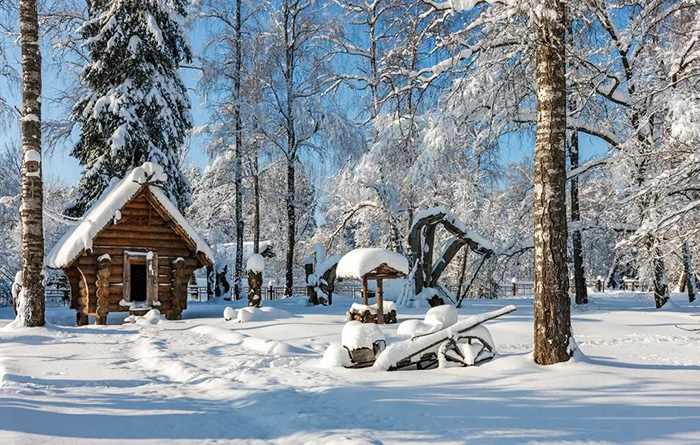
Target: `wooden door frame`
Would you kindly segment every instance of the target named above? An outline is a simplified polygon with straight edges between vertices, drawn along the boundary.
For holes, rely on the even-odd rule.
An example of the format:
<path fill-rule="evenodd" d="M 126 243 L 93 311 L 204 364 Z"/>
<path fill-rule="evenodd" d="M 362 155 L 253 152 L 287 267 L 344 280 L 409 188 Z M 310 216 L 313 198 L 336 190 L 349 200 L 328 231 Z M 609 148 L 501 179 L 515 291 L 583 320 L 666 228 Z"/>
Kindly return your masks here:
<path fill-rule="evenodd" d="M 159 301 L 158 282 L 158 256 L 157 252 L 151 251 L 127 251 L 125 250 L 123 254 L 123 299 L 128 302 L 131 302 L 131 264 L 145 264 L 147 273 L 146 290 L 147 297 L 145 302 L 149 306 L 153 306 Z"/>

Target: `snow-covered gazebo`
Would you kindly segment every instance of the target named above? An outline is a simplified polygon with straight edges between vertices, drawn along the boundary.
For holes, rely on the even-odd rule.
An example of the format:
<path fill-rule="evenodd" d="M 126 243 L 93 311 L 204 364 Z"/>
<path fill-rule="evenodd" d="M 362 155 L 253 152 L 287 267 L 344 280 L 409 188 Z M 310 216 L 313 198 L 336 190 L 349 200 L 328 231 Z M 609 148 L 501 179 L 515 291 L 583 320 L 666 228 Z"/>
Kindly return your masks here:
<path fill-rule="evenodd" d="M 130 311 L 137 314 L 157 307 L 168 319 L 180 319 L 187 302 L 187 284 L 195 269 L 214 264 L 214 256 L 208 245 L 195 231 L 160 187 L 168 178 L 158 164 L 146 163 L 128 172 L 125 178 L 108 188 L 77 225 L 69 229 L 52 249 L 46 259 L 47 268 L 64 269 L 71 287 L 71 307 L 77 311 L 77 325 L 87 325 L 89 315 L 96 316 L 96 324 L 106 324 L 108 312 Z"/>
<path fill-rule="evenodd" d="M 376 319 L 377 323 L 384 323 L 383 280 L 401 278 L 405 277 L 409 271 L 408 261 L 406 257 L 390 250 L 379 248 L 359 248 L 351 251 L 343 256 L 338 263 L 336 274 L 338 280 L 356 279 L 362 281 L 363 291 L 363 304 L 368 307 L 368 280 L 377 280 L 377 303 L 376 307 L 377 315 Z"/>

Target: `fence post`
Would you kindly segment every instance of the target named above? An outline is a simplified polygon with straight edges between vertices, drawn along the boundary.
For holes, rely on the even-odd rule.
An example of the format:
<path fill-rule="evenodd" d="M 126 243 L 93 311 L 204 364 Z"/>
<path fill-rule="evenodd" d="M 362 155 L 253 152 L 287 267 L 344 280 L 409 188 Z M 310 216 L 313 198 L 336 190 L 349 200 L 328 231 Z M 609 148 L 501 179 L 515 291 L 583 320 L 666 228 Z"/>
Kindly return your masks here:
<path fill-rule="evenodd" d="M 273 300 L 273 289 L 272 282 L 270 282 L 268 286 L 267 295 L 268 296 L 268 300 Z"/>
<path fill-rule="evenodd" d="M 517 296 L 517 280 L 518 279 L 514 278 L 510 281 L 512 281 L 512 295 L 513 297 Z"/>

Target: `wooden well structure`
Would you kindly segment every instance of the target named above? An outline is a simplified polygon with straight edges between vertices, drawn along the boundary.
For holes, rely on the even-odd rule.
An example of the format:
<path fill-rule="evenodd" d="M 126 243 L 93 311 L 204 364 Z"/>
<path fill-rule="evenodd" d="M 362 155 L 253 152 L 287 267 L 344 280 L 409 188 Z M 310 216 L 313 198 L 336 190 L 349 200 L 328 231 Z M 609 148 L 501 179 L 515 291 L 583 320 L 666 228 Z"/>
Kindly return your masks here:
<path fill-rule="evenodd" d="M 194 270 L 214 264 L 212 251 L 193 229 L 160 187 L 166 179 L 158 165 L 148 163 L 133 170 L 115 186 L 107 190 L 94 206 L 86 213 L 81 222 L 66 233 L 47 256 L 47 266 L 63 270 L 68 278 L 71 290 L 70 307 L 76 310 L 77 325 L 88 324 L 88 316 L 94 316 L 97 324 L 106 324 L 108 313 L 129 311 L 133 314 L 142 314 L 155 307 L 170 320 L 180 319 L 187 304 L 187 287 Z"/>
<path fill-rule="evenodd" d="M 363 304 L 367 307 L 369 302 L 368 285 L 370 280 L 376 281 L 377 312 L 376 323 L 384 324 L 384 291 L 383 284 L 384 280 L 403 278 L 407 276 L 408 268 L 408 262 L 404 256 L 390 250 L 375 248 L 367 248 L 365 249 L 356 249 L 350 252 L 340 259 L 336 271 L 337 279 L 341 281 L 348 279 L 359 279 L 362 283 L 362 292 Z M 353 266 L 353 262 L 360 263 Z"/>

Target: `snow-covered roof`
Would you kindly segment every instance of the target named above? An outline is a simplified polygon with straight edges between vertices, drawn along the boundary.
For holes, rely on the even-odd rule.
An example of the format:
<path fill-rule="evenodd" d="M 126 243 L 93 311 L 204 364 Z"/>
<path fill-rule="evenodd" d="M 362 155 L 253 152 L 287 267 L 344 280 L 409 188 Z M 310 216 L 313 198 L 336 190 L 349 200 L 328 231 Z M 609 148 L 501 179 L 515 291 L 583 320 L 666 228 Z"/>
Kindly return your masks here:
<path fill-rule="evenodd" d="M 342 279 L 359 279 L 383 265 L 407 275 L 409 271 L 408 261 L 406 257 L 390 250 L 379 248 L 359 248 L 351 251 L 343 256 L 338 263 L 336 274 L 337 278 Z"/>
<path fill-rule="evenodd" d="M 209 262 L 214 263 L 214 254 L 207 244 L 192 227 L 160 187 L 154 184 L 165 182 L 167 177 L 161 166 L 154 163 L 147 162 L 129 172 L 122 180 L 105 190 L 97 202 L 88 210 L 79 224 L 70 228 L 61 238 L 48 254 L 46 260 L 47 267 L 54 268 L 63 268 L 67 267 L 86 250 L 91 249 L 95 238 L 112 221 L 117 222 L 120 217 L 120 210 L 137 195 L 141 188 L 145 185 L 158 202 L 162 208 L 188 237 L 196 247 L 197 252 L 203 254 Z"/>

